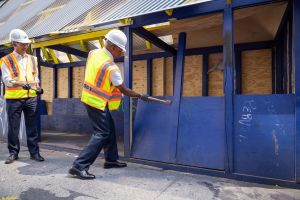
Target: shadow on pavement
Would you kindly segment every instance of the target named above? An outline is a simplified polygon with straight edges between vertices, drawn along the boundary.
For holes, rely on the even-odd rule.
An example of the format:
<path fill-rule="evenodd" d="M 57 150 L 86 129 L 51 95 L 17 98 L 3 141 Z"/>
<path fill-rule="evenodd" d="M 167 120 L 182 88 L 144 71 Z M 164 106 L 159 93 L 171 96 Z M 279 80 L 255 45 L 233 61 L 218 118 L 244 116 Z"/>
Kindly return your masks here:
<path fill-rule="evenodd" d="M 87 197 L 95 199 L 97 199 L 97 198 L 85 195 L 84 194 L 73 191 L 68 190 L 70 194 L 68 197 L 58 197 L 54 194 L 49 192 L 49 191 L 37 188 L 29 188 L 28 190 L 21 193 L 19 198 L 22 200 L 31 200 L 35 199 L 42 200 L 72 200 L 78 197 Z"/>

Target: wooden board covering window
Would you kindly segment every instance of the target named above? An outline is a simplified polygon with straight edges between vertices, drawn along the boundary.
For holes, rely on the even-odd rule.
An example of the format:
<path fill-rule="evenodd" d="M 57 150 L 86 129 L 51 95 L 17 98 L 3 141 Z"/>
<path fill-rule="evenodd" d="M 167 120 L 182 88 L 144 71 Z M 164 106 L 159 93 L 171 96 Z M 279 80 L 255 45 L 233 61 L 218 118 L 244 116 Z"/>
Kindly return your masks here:
<path fill-rule="evenodd" d="M 132 86 L 133 90 L 137 92 L 142 94 L 146 94 L 147 92 L 147 61 L 145 60 L 141 60 L 143 61 L 135 61 L 133 62 L 132 77 Z"/>
<path fill-rule="evenodd" d="M 272 54 L 271 49 L 264 49 L 262 50 L 258 50 L 246 51 L 242 52 L 242 94 L 271 94 L 272 92 Z"/>
<path fill-rule="evenodd" d="M 83 87 L 84 78 L 85 72 L 85 67 L 74 67 L 72 71 L 72 78 L 73 76 L 72 85 L 72 97 L 75 98 L 80 98 L 81 96 L 82 91 Z"/>
<path fill-rule="evenodd" d="M 184 73 L 183 84 L 183 88 L 182 95 L 185 96 L 202 96 L 202 55 L 197 55 L 193 56 L 186 56 L 185 59 Z"/>
<path fill-rule="evenodd" d="M 224 86 L 223 79 L 224 81 L 223 75 L 223 71 L 218 69 L 217 69 L 209 73 L 208 74 L 208 96 L 224 96 Z M 209 66 L 208 70 L 215 67 L 216 65 L 220 64 L 221 61 L 222 63 L 223 54 L 219 53 L 217 54 L 210 54 L 209 57 Z"/>
<path fill-rule="evenodd" d="M 68 68 L 62 68 L 57 70 L 57 98 L 68 98 Z"/>
<path fill-rule="evenodd" d="M 165 71 L 164 62 L 164 58 L 157 58 L 152 60 L 152 95 L 155 96 L 164 96 L 165 92 L 164 83 L 164 75 Z"/>
<path fill-rule="evenodd" d="M 166 69 L 165 77 L 165 85 L 166 83 L 165 87 L 166 91 L 165 89 L 165 95 L 168 96 L 173 96 L 173 57 L 169 57 L 165 58 L 165 71 Z"/>

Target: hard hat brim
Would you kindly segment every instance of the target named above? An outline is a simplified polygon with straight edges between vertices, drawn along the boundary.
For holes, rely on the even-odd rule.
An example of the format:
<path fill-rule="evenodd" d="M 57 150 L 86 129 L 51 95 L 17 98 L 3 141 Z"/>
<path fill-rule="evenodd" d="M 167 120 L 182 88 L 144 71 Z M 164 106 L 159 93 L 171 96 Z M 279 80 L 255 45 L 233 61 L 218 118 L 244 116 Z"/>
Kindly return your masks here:
<path fill-rule="evenodd" d="M 28 44 L 32 43 L 30 39 L 25 39 L 23 40 L 16 40 L 15 42 L 21 43 Z"/>

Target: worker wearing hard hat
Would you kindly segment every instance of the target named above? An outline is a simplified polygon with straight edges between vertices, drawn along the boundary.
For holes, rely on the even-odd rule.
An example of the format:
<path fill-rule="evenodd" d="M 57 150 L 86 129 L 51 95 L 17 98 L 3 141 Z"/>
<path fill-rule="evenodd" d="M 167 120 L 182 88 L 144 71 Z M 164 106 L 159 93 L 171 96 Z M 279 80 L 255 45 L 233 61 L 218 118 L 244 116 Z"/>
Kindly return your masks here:
<path fill-rule="evenodd" d="M 122 97 L 122 93 L 128 96 L 140 98 L 146 101 L 148 97 L 135 92 L 124 85 L 120 70 L 114 62 L 114 59 L 120 57 L 125 50 L 127 39 L 126 35 L 121 30 L 112 30 L 106 34 L 104 39 L 105 47 L 101 49 L 94 50 L 90 52 L 88 57 L 81 101 L 85 104 L 88 115 L 93 127 L 93 133 L 90 140 L 79 156 L 74 162 L 72 167 L 69 171 L 70 174 L 82 179 L 95 179 L 94 175 L 88 172 L 90 166 L 95 160 L 102 149 L 104 149 L 105 161 L 104 168 L 116 168 L 127 167 L 126 163 L 119 162 L 114 123 L 109 110 L 115 110 L 119 108 Z"/>
<path fill-rule="evenodd" d="M 19 135 L 21 115 L 22 111 L 24 114 L 25 124 L 26 128 L 27 144 L 30 154 L 30 158 L 37 161 L 44 161 L 44 158 L 40 155 L 38 142 L 39 138 L 37 130 L 37 94 L 41 93 L 41 89 L 39 86 L 38 70 L 37 63 L 37 58 L 26 53 L 30 43 L 31 42 L 25 32 L 19 29 L 15 29 L 10 32 L 9 38 L 14 48 L 13 52 L 3 57 L 1 67 L 3 81 L 5 85 L 5 93 L 4 97 L 6 100 L 6 108 L 8 119 L 8 145 L 9 155 L 5 163 L 9 164 L 18 159 L 18 155 L 20 150 Z"/>

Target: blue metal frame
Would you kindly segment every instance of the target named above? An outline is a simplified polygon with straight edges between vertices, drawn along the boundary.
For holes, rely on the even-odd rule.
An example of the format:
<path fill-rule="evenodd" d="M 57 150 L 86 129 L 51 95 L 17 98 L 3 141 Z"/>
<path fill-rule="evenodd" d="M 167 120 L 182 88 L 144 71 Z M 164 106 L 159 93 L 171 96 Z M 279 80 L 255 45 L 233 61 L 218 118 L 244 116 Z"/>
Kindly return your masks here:
<path fill-rule="evenodd" d="M 53 68 L 53 98 L 57 98 L 57 77 L 58 69 L 57 68 Z"/>
<path fill-rule="evenodd" d="M 132 88 L 132 61 L 133 63 L 132 56 L 132 30 L 128 27 L 124 27 L 124 31 L 127 37 L 128 41 L 126 47 L 126 51 L 124 57 L 124 80 L 125 84 L 128 88 Z M 130 137 L 131 139 L 130 132 L 130 124 L 132 123 L 130 120 L 131 111 L 130 110 L 130 98 L 126 96 L 125 96 L 123 101 L 124 109 L 124 153 L 125 157 L 130 157 Z"/>
<path fill-rule="evenodd" d="M 38 77 L 40 81 L 40 87 L 42 83 L 41 74 L 41 68 L 40 61 L 42 60 L 41 56 L 41 52 L 40 48 L 37 48 L 35 51 L 36 53 L 38 69 Z M 40 96 L 38 96 L 38 120 L 37 125 L 38 133 L 39 141 L 41 141 L 41 111 L 40 104 L 41 100 L 40 102 Z"/>
<path fill-rule="evenodd" d="M 296 99 L 295 111 L 296 125 L 296 136 L 295 140 L 296 150 L 295 154 L 296 158 L 296 182 L 300 184 L 300 55 L 300 24 L 300 1 L 298 0 L 293 0 L 293 37 L 294 41 L 293 45 L 294 45 L 294 54 L 295 74 L 295 83 L 296 87 L 295 91 Z"/>
<path fill-rule="evenodd" d="M 70 47 L 62 45 L 54 45 L 52 46 L 47 46 L 47 48 L 48 48 L 59 51 L 71 54 L 77 56 L 84 57 L 82 58 L 87 58 L 88 56 L 88 52 L 86 52 Z"/>
<path fill-rule="evenodd" d="M 143 27 L 140 27 L 132 29 L 133 32 L 139 36 L 147 40 L 155 45 L 160 48 L 168 52 L 169 52 L 174 55 L 175 54 L 177 53 L 176 49 L 173 47 L 169 45 L 160 39 L 155 35 L 149 31 L 143 28 Z"/>
<path fill-rule="evenodd" d="M 242 73 L 238 70 L 241 65 L 241 51 L 247 50 L 272 48 L 272 56 L 276 62 L 276 76 L 275 74 L 275 68 L 272 73 L 274 74 L 273 78 L 277 81 L 274 93 L 282 93 L 282 59 L 283 52 L 289 52 L 288 57 L 284 59 L 284 63 L 291 58 L 291 50 L 283 49 L 283 44 L 288 44 L 282 40 L 282 33 L 280 33 L 276 42 L 276 53 L 273 48 L 274 44 L 273 41 L 269 41 L 252 44 L 248 44 L 234 45 L 233 35 L 234 31 L 233 26 L 233 10 L 244 7 L 250 6 L 285 1 L 283 0 L 232 0 L 232 4 L 225 4 L 226 0 L 216 0 L 200 4 L 174 9 L 173 16 L 169 16 L 164 12 L 156 13 L 154 18 L 152 14 L 132 18 L 135 24 L 123 28 L 128 38 L 127 50 L 124 63 L 125 84 L 130 88 L 132 87 L 132 60 L 143 60 L 147 59 L 148 72 L 151 58 L 173 56 L 174 65 L 174 100 L 172 105 L 179 113 L 182 88 L 184 59 L 186 55 L 191 55 L 204 54 L 203 59 L 203 79 L 205 79 L 205 73 L 209 53 L 222 52 L 223 47 L 223 52 L 225 68 L 224 72 L 225 108 L 226 122 L 225 120 L 226 138 L 226 147 L 225 172 L 210 170 L 198 169 L 177 165 L 176 166 L 160 163 L 155 163 L 155 165 L 178 170 L 186 170 L 194 173 L 198 172 L 250 181 L 265 183 L 274 183 L 289 186 L 300 187 L 300 186 L 290 182 L 237 174 L 231 174 L 233 171 L 233 134 L 234 72 L 235 61 L 237 63 L 236 72 L 237 76 Z M 163 48 L 171 52 L 158 53 L 134 56 L 132 54 L 132 28 L 141 27 L 143 25 L 152 24 L 167 21 L 171 18 L 182 19 L 214 12 L 219 12 L 224 11 L 224 20 L 223 28 L 224 46 L 185 50 L 186 38 L 186 33 L 180 33 L 179 38 L 179 45 L 177 55 L 173 55 L 174 51 L 164 47 Z M 295 65 L 296 70 L 295 75 L 296 84 L 296 137 L 295 142 L 296 150 L 295 154 L 296 160 L 296 181 L 300 184 L 300 87 L 297 87 L 300 83 L 300 56 L 294 56 Z M 300 20 L 300 2 L 297 0 L 293 0 L 293 9 L 294 13 L 293 26 L 293 36 L 294 40 L 286 41 L 294 44 L 294 55 L 300 55 L 300 38 L 299 34 Z M 124 143 L 125 157 L 130 159 L 130 123 L 130 101 L 128 97 L 124 97 Z M 85 61 L 80 62 L 59 64 L 53 64 L 45 63 L 46 66 L 53 67 L 55 71 L 53 76 L 54 82 L 54 95 L 56 95 L 56 88 L 57 68 L 62 67 L 72 67 L 85 65 Z M 151 77 L 150 73 L 148 73 L 148 80 L 147 93 L 151 94 L 151 88 L 149 88 Z M 237 80 L 236 91 L 239 94 L 241 86 L 240 80 Z M 173 115 L 173 120 L 178 122 L 178 113 Z M 208 92 L 204 90 L 208 85 L 203 84 L 203 95 Z M 149 161 L 142 161 L 137 161 L 149 164 Z M 176 158 L 176 154 L 170 157 Z M 177 140 L 177 138 L 172 138 L 172 140 Z M 141 28 L 137 28 L 136 30 L 141 30 Z M 234 56 L 236 51 L 236 59 Z"/>
<path fill-rule="evenodd" d="M 148 59 L 147 60 L 147 94 L 151 96 L 152 94 L 152 59 L 150 58 Z"/>
<path fill-rule="evenodd" d="M 173 124 L 176 124 L 177 136 L 176 138 L 172 138 L 173 142 L 170 143 L 172 144 L 177 144 L 179 118 L 180 106 L 180 102 L 182 95 L 183 82 L 184 70 L 185 57 L 186 39 L 186 33 L 182 31 L 179 35 L 178 48 L 176 60 L 176 68 L 174 80 L 174 98 L 172 104 L 174 108 L 174 112 L 175 112 L 172 116 L 170 120 L 175 122 L 177 122 Z M 170 156 L 170 158 L 175 160 L 172 162 L 175 162 L 176 155 L 176 151 L 174 151 L 175 155 Z M 175 145 L 174 149 L 175 147 L 176 149 L 177 145 Z"/>
<path fill-rule="evenodd" d="M 283 93 L 288 93 L 288 75 L 287 71 L 288 65 L 288 59 L 287 52 L 288 54 L 287 44 L 288 40 L 287 42 L 287 23 L 285 23 L 285 29 L 283 31 L 283 58 L 282 62 L 283 60 L 283 66 L 282 64 L 283 70 Z"/>
<path fill-rule="evenodd" d="M 174 9 L 173 13 L 171 16 L 167 15 L 164 11 L 155 13 L 155 17 L 153 17 L 153 14 L 148 14 L 140 16 L 134 17 L 133 18 L 134 24 L 130 26 L 133 27 L 140 27 L 146 25 L 164 22 L 169 21 L 170 18 L 182 19 L 197 16 L 211 13 L 216 12 L 220 12 L 224 9 L 225 1 L 226 0 L 216 0 L 212 1 L 206 2 L 203 3 L 185 7 Z"/>
<path fill-rule="evenodd" d="M 223 52 L 224 68 L 225 66 L 224 73 L 224 82 L 225 104 L 225 119 L 226 141 L 226 145 L 227 149 L 225 151 L 225 173 L 231 173 L 233 169 L 233 144 L 232 140 L 233 140 L 232 136 L 233 128 L 233 106 L 234 84 L 234 44 L 233 35 L 234 31 L 233 22 L 233 10 L 231 4 L 227 4 L 224 9 L 223 24 L 223 28 L 224 48 Z"/>
<path fill-rule="evenodd" d="M 289 68 L 289 92 L 290 94 L 293 93 L 292 82 L 292 77 L 293 65 L 293 61 L 292 63 L 293 59 L 292 57 L 293 53 L 293 18 L 291 13 L 289 20 L 289 33 L 288 31 L 289 38 L 288 45 L 289 43 L 288 47 L 289 45 L 288 52 Z"/>
<path fill-rule="evenodd" d="M 202 96 L 208 96 L 208 72 L 207 74 L 208 70 L 209 60 L 209 55 L 207 54 L 203 54 L 202 60 L 203 58 L 202 69 Z"/>
<path fill-rule="evenodd" d="M 253 6 L 261 5 L 266 4 L 277 2 L 281 2 L 286 0 L 232 0 L 232 7 L 235 9 L 246 7 Z"/>
<path fill-rule="evenodd" d="M 72 98 L 72 86 L 73 74 L 72 71 L 73 73 L 73 68 L 71 67 L 69 67 L 68 70 L 68 98 Z"/>

